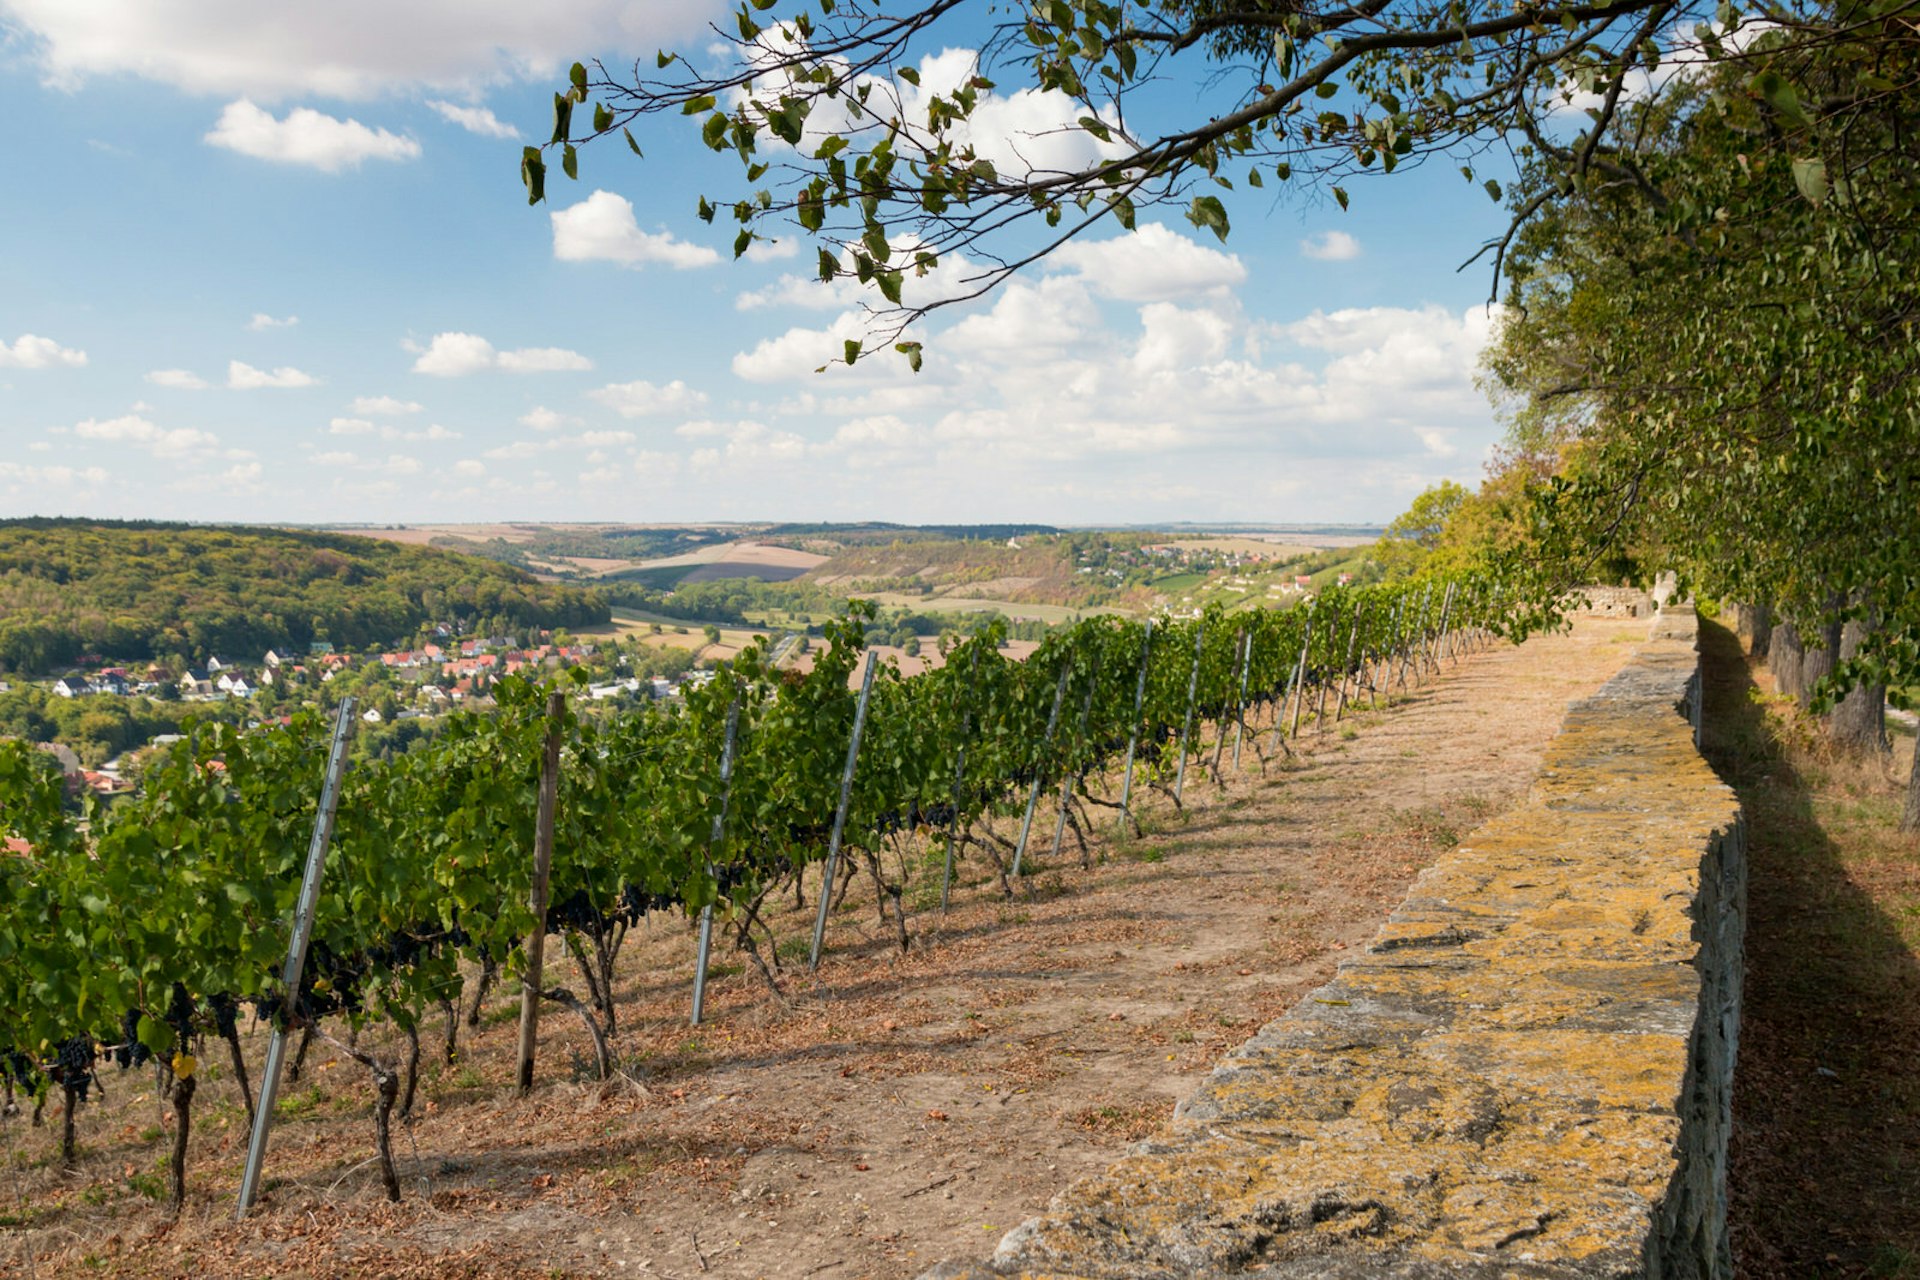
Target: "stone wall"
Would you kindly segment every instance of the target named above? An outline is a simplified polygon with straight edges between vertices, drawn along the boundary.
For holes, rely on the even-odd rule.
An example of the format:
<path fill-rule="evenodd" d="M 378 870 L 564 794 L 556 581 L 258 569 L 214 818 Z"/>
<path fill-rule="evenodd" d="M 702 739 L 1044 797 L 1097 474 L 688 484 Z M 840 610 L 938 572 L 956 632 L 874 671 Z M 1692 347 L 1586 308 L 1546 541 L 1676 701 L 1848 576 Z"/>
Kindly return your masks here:
<path fill-rule="evenodd" d="M 1642 588 L 1629 587 L 1586 586 L 1565 600 L 1568 611 L 1576 615 L 1635 618 L 1652 616 L 1658 609 L 1654 593 Z"/>
<path fill-rule="evenodd" d="M 1739 1009 L 1744 897 L 1743 825 L 1735 799 L 1696 752 L 1699 687 L 1692 610 L 1658 616 L 1650 643 L 1594 697 L 1573 705 L 1527 798 L 1426 870 L 1363 955 L 1228 1057 L 1176 1112 L 1168 1136 L 1141 1144 L 1105 1172 L 1072 1184 L 1045 1213 L 1008 1233 L 989 1262 L 937 1266 L 924 1280 L 1025 1276 L 1119 1280 L 1201 1277 L 1487 1277 L 1722 1277 L 1732 1274 L 1725 1231 L 1726 1154 Z"/>

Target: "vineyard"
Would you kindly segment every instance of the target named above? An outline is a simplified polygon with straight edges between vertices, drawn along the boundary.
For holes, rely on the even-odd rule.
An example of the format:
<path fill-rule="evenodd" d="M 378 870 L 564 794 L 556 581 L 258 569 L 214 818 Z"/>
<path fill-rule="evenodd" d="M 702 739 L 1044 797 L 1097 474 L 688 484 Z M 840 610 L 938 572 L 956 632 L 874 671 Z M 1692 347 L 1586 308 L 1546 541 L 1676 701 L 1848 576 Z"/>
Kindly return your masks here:
<path fill-rule="evenodd" d="M 943 667 L 909 680 L 862 657 L 866 618 L 859 609 L 828 626 L 828 646 L 806 676 L 774 671 L 756 646 L 678 704 L 657 704 L 604 719 L 577 714 L 561 690 L 504 680 L 497 714 L 453 716 L 442 735 L 409 755 L 357 763 L 334 788 L 321 786 L 330 728 L 312 716 L 260 732 L 206 724 L 149 772 L 142 795 L 111 811 L 75 815 L 41 753 L 0 743 L 0 823 L 17 853 L 0 860 L 0 1034 L 8 1097 L 38 1108 L 61 1095 L 61 1158 L 72 1162 L 85 1103 L 106 1063 L 152 1069 L 174 1106 L 170 1199 L 183 1201 L 199 1056 L 225 1055 L 252 1115 L 257 1095 L 238 1023 L 250 1011 L 285 1034 L 295 1069 L 318 1037 L 366 1068 L 374 1090 L 375 1150 L 388 1198 L 398 1199 L 390 1126 L 413 1111 L 424 1046 L 451 1064 L 489 989 L 528 991 L 519 1085 L 534 1081 L 532 1030 L 541 1000 L 578 1019 L 595 1048 L 592 1071 L 608 1077 L 621 1024 L 613 968 L 630 930 L 657 911 L 701 919 L 701 976 L 714 929 L 781 1000 L 782 942 L 766 921 L 771 898 L 812 894 L 818 915 L 809 953 L 818 962 L 827 914 L 864 878 L 897 946 L 913 946 L 905 845 L 940 856 L 942 907 L 966 859 L 1005 897 L 1068 850 L 1088 863 L 1094 828 L 1125 831 L 1148 790 L 1179 807 L 1190 779 L 1273 759 L 1304 724 L 1338 718 L 1358 699 L 1374 704 L 1508 626 L 1501 593 L 1487 582 L 1423 580 L 1324 593 L 1300 608 L 1137 622 L 1098 617 L 1056 634 L 1023 663 L 1007 659 L 994 626 L 957 643 Z M 290 990 L 280 980 L 304 862 L 329 817 L 332 827 L 301 978 Z M 578 969 L 586 997 L 547 984 L 542 955 L 551 935 Z M 396 1061 L 361 1046 L 361 1032 L 377 1022 L 394 1028 L 407 1051 Z M 690 1016 L 701 1019 L 699 975 Z"/>

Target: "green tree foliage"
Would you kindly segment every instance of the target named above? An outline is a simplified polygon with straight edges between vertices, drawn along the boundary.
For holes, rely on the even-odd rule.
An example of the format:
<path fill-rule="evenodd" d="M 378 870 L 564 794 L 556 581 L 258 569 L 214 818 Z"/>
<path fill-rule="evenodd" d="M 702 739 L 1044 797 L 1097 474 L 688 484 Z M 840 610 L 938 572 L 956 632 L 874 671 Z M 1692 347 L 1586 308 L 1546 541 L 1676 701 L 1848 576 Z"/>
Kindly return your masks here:
<path fill-rule="evenodd" d="M 47 674 L 88 655 L 130 662 L 174 655 L 196 662 L 215 655 L 256 661 L 270 646 L 303 650 L 316 639 L 348 649 L 408 642 L 423 624 L 459 619 L 478 629 L 597 624 L 608 620 L 607 606 L 577 588 L 548 586 L 495 562 L 367 538 L 286 530 L 36 519 L 0 522 L 0 670 Z"/>
<path fill-rule="evenodd" d="M 735 254 L 795 227 L 819 240 L 819 278 L 851 278 L 879 294 L 876 333 L 846 343 L 842 358 L 852 362 L 932 308 L 982 293 L 1104 218 L 1129 230 L 1147 206 L 1181 207 L 1190 223 L 1225 239 L 1236 188 L 1311 183 L 1346 208 L 1348 180 L 1444 153 L 1458 153 L 1464 178 L 1503 195 L 1471 165 L 1479 148 L 1557 133 L 1591 163 L 1622 87 L 1690 35 L 1705 11 L 1665 0 L 1540 0 L 1410 0 L 1352 5 L 1184 0 L 1125 5 L 1098 0 L 1057 0 L 1001 12 L 977 62 L 953 83 L 920 83 L 920 55 L 978 42 L 978 6 L 943 0 L 893 5 L 862 0 L 741 0 L 730 23 L 731 56 L 684 59 L 668 52 L 633 68 L 576 65 L 555 102 L 551 142 L 524 150 L 520 170 L 532 203 L 545 199 L 548 158 L 556 153 L 568 178 L 578 177 L 581 147 L 619 138 L 638 154 L 633 128 L 656 113 L 689 117 L 707 148 L 737 158 L 744 178 L 735 191 L 697 199 L 697 216 L 736 225 Z M 1056 169 L 1013 166 L 974 147 L 971 121 L 994 96 L 1035 89 L 1063 96 L 1088 144 L 1086 158 Z M 932 295 L 917 282 L 944 258 L 966 254 L 959 288 Z M 1141 98 L 1134 90 L 1153 82 L 1198 86 L 1184 109 Z M 1591 117 L 1563 112 L 1574 88 L 1609 96 L 1609 107 Z M 917 370 L 921 344 L 902 340 L 894 346 Z"/>
<path fill-rule="evenodd" d="M 1522 399 L 1515 442 L 1559 451 L 1564 466 L 1543 489 L 1553 542 L 1570 575 L 1607 561 L 1676 568 L 1709 591 L 1767 604 L 1814 635 L 1848 617 L 1874 619 L 1877 633 L 1832 685 L 1911 681 L 1920 633 L 1920 525 L 1913 519 L 1920 479 L 1920 408 L 1914 376 L 1920 284 L 1910 265 L 1920 258 L 1920 41 L 1892 4 L 1856 6 L 1828 21 L 1757 34 L 1741 53 L 1622 111 L 1623 124 L 1643 137 L 1632 182 L 1589 181 L 1532 226 L 1516 244 L 1512 315 L 1490 365 L 1497 381 Z M 1561 181 L 1554 160 L 1545 157 L 1528 177 L 1537 186 Z"/>
<path fill-rule="evenodd" d="M 1409 541 L 1422 550 L 1431 551 L 1440 544 L 1442 535 L 1450 520 L 1472 496 L 1465 486 L 1450 480 L 1444 480 L 1419 494 L 1409 508 L 1386 527 L 1383 537 Z"/>
<path fill-rule="evenodd" d="M 95 766 L 132 748 L 143 745 L 158 734 L 179 732 L 184 719 L 191 713 L 204 720 L 234 713 L 223 703 L 188 704 L 156 701 L 143 697 L 96 696 L 70 699 L 58 697 L 42 686 L 16 688 L 0 695 L 0 733 L 33 742 L 59 742 L 73 748 L 85 765 Z"/>

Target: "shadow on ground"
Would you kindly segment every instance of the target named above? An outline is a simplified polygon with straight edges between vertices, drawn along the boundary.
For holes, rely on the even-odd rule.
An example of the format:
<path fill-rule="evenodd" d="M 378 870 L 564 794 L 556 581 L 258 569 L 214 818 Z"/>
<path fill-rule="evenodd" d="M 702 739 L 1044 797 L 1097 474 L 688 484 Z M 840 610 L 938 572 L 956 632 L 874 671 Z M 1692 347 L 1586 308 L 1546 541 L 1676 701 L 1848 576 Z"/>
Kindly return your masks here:
<path fill-rule="evenodd" d="M 1920 1277 L 1920 964 L 1883 908 L 1849 873 L 1850 854 L 1820 824 L 1816 789 L 1794 763 L 1762 701 L 1737 637 L 1715 624 L 1701 631 L 1708 733 L 1703 747 L 1722 777 L 1737 789 L 1748 820 L 1751 864 L 1744 1017 L 1735 1087 L 1730 1212 L 1737 1275 L 1755 1278 Z"/>

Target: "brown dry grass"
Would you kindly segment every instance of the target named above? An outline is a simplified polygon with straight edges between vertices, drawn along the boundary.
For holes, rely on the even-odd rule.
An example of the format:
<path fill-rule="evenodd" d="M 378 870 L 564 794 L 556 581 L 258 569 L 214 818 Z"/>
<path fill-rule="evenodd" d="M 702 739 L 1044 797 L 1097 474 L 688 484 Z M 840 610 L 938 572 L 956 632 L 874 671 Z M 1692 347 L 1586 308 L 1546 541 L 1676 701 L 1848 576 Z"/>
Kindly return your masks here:
<path fill-rule="evenodd" d="M 538 1090 L 524 1102 L 511 1097 L 513 1003 L 500 1000 L 457 1066 L 428 1068 L 422 1116 L 396 1142 L 405 1202 L 385 1205 L 370 1165 L 370 1090 L 362 1070 L 319 1049 L 273 1141 L 269 1203 L 244 1226 L 230 1220 L 245 1135 L 236 1096 L 212 1051 L 196 1113 L 188 1209 L 172 1226 L 147 1194 L 167 1143 L 146 1074 L 108 1075 L 109 1100 L 81 1114 L 82 1162 L 71 1176 L 51 1166 L 58 1130 L 8 1129 L 15 1214 L 0 1259 L 40 1276 L 92 1273 L 135 1276 L 379 1275 L 910 1276 L 942 1257 L 978 1257 L 1070 1179 L 1101 1167 L 1158 1124 L 1219 1058 L 1329 975 L 1340 953 L 1366 940 L 1421 866 L 1522 791 L 1569 698 L 1587 693 L 1619 665 L 1646 624 L 1587 622 L 1570 635 L 1479 653 L 1398 704 L 1304 739 L 1298 755 L 1209 784 L 1190 774 L 1184 814 L 1157 797 L 1146 806 L 1144 835 L 1100 843 L 1095 868 L 1048 856 L 1049 824 L 1035 837 L 1039 861 L 1016 897 L 1005 900 L 977 854 L 964 863 L 949 915 L 937 912 L 939 854 L 918 841 L 885 856 L 906 883 L 915 946 L 901 955 L 880 925 L 865 876 L 829 928 L 830 953 L 816 976 L 797 969 L 812 915 L 786 905 L 772 917 L 786 960 L 783 1009 L 733 953 L 721 949 L 705 1028 L 685 1025 L 691 960 L 687 924 L 657 916 L 622 952 L 618 1083 L 585 1079 L 581 1029 L 550 1009 L 544 1019 Z"/>

